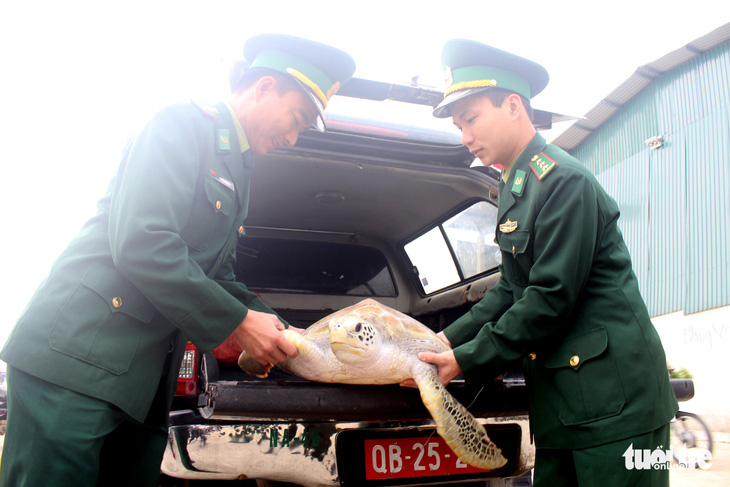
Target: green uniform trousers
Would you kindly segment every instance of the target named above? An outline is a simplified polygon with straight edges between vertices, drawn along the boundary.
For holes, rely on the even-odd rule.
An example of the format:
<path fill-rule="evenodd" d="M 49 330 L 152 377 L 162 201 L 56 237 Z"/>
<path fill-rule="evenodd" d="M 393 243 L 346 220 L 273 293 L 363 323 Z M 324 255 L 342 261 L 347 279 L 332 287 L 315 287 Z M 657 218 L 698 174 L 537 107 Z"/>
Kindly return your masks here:
<path fill-rule="evenodd" d="M 537 449 L 534 476 L 534 487 L 590 487 L 594 486 L 609 487 L 669 487 L 669 463 L 654 465 L 659 468 L 649 468 L 644 462 L 636 461 L 636 454 L 643 458 L 649 458 L 648 452 L 653 452 L 658 449 L 662 451 L 668 450 L 670 446 L 670 427 L 668 423 L 656 430 L 637 436 L 594 447 L 573 450 L 561 449 Z"/>
<path fill-rule="evenodd" d="M 8 416 L 6 441 L 3 448 L 0 472 L 0 487 L 35 487 L 158 486 L 161 462 L 167 436 L 165 425 L 151 426 L 137 422 L 110 403 L 77 393 L 36 378 L 10 366 L 8 372 Z M 33 457 L 34 461 L 30 469 L 27 459 Z"/>

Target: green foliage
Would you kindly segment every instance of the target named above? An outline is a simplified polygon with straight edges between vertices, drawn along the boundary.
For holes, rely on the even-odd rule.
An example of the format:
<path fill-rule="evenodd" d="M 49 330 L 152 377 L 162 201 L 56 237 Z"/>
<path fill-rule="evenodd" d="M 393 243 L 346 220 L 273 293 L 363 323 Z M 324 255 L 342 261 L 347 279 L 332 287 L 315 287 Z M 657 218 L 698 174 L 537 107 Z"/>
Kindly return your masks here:
<path fill-rule="evenodd" d="M 685 368 L 675 368 L 668 364 L 668 369 L 670 378 L 679 379 L 693 379 L 693 376 L 689 370 Z"/>

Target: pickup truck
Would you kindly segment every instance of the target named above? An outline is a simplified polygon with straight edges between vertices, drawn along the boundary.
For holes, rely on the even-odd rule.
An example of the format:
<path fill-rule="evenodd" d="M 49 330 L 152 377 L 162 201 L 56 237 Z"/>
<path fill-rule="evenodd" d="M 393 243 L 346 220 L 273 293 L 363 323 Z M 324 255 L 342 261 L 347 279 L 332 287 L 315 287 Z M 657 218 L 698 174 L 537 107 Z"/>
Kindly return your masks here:
<path fill-rule="evenodd" d="M 493 243 L 497 212 L 498 170 L 477 165 L 449 121 L 439 128 L 397 122 L 387 112 L 405 107 L 417 113 L 412 120 L 432 122 L 431 110 L 444 96 L 432 89 L 354 79 L 337 94 L 358 98 L 350 102 L 376 104 L 377 117 L 360 118 L 334 114 L 328 116 L 328 133 L 305 132 L 294 147 L 278 149 L 255 162 L 248 219 L 237 251 L 236 276 L 291 325 L 305 328 L 323 317 L 368 297 L 411 316 L 436 331 L 440 331 L 478 302 L 499 278 L 500 249 Z M 200 353 L 189 343 L 170 420 L 169 439 L 162 466 L 163 485 L 195 485 L 196 480 L 247 480 L 262 485 L 297 484 L 307 486 L 381 486 L 440 484 L 518 477 L 533 468 L 534 450 L 529 430 L 527 394 L 519 370 L 507 370 L 501 377 L 477 385 L 455 380 L 447 389 L 479 419 L 509 462 L 495 471 L 483 471 L 461 463 L 440 438 L 417 390 L 393 386 L 357 386 L 308 382 L 276 370 L 265 380 L 246 375 L 235 364 L 236 353 Z M 549 127 L 554 114 L 537 111 L 537 128 Z"/>

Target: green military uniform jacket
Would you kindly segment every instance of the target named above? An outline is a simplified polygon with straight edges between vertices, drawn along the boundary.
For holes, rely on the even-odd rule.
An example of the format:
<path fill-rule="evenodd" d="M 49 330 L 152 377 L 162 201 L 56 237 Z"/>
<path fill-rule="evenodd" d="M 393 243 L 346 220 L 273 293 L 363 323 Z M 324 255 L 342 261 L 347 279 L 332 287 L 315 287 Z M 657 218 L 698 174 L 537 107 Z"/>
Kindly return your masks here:
<path fill-rule="evenodd" d="M 231 113 L 225 103 L 210 108 L 191 103 L 168 107 L 156 115 L 126 146 L 119 169 L 105 196 L 99 201 L 97 214 L 89 220 L 51 268 L 50 274 L 37 290 L 1 352 L 0 357 L 10 365 L 49 382 L 109 402 L 141 421 L 145 419 L 153 404 L 160 419 L 167 414 L 186 342 L 191 339 L 203 352 L 211 350 L 231 334 L 250 309 L 272 312 L 260 299 L 235 280 L 233 269 L 237 239 L 243 234 L 243 223 L 248 211 L 249 185 L 253 162 L 250 150 L 242 154 Z"/>
<path fill-rule="evenodd" d="M 619 210 L 616 203 L 580 162 L 537 134 L 511 167 L 508 180 L 500 184 L 498 219 L 496 239 L 502 253 L 501 278 L 480 302 L 445 330 L 457 360 L 468 379 L 490 380 L 516 361 L 522 360 L 530 397 L 532 426 L 538 448 L 585 448 L 649 432 L 668 422 L 677 410 L 677 402 L 669 382 L 664 351 L 642 300 L 627 248 L 618 227 Z"/>

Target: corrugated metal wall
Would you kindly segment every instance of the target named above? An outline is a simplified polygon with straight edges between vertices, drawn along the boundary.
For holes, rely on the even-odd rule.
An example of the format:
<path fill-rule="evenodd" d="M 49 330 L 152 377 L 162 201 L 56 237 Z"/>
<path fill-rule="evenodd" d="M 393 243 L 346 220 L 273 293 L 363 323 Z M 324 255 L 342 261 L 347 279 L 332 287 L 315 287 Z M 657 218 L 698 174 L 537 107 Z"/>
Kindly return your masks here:
<path fill-rule="evenodd" d="M 689 247 L 686 241 L 688 234 L 686 211 L 687 206 L 686 179 L 685 137 L 678 131 L 662 148 L 651 151 L 647 149 L 643 154 L 649 160 L 649 198 L 647 202 L 649 207 L 650 237 L 648 244 L 650 255 L 648 262 L 648 278 L 642 290 L 652 316 L 677 311 L 684 310 L 687 287 L 687 252 Z"/>
<path fill-rule="evenodd" d="M 600 182 L 619 204 L 622 214 L 619 224 L 629 247 L 641 290 L 652 316 L 683 310 L 690 313 L 730 304 L 730 41 L 658 78 L 629 102 L 614 116 L 581 143 L 572 153 L 597 175 Z M 661 148 L 651 151 L 643 141 L 662 134 L 665 141 Z"/>

